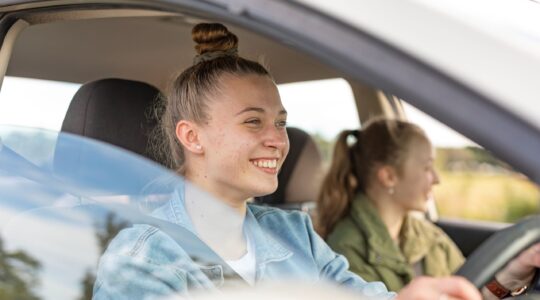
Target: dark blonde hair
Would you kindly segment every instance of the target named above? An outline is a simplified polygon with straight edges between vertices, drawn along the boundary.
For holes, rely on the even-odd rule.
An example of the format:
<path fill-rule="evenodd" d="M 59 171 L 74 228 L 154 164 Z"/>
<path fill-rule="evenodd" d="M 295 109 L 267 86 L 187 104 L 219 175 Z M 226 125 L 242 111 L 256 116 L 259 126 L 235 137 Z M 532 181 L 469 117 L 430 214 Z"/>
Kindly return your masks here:
<path fill-rule="evenodd" d="M 422 129 L 416 125 L 404 121 L 384 119 L 374 119 L 361 130 L 346 130 L 339 134 L 334 150 L 332 164 L 323 182 L 317 203 L 318 213 L 317 231 L 324 237 L 332 231 L 334 227 L 347 213 L 354 198 L 358 192 L 365 192 L 373 177 L 378 166 L 389 165 L 396 167 L 398 173 L 402 172 L 403 163 L 408 154 L 408 151 L 413 140 L 418 139 L 429 140 Z"/>
<path fill-rule="evenodd" d="M 198 55 L 194 58 L 194 64 L 176 77 L 170 87 L 165 100 L 158 112 L 161 116 L 160 130 L 159 135 L 165 145 L 160 146 L 166 150 L 161 156 L 168 157 L 168 165 L 181 174 L 185 174 L 184 166 L 185 158 L 183 149 L 175 134 L 176 124 L 181 120 L 188 120 L 201 124 L 210 120 L 207 112 L 210 99 L 219 94 L 224 75 L 242 76 L 247 75 L 256 75 L 267 76 L 272 79 L 268 71 L 259 63 L 243 58 L 237 55 L 238 38 L 223 25 L 218 23 L 202 23 L 196 25 L 192 30 L 192 38 L 197 44 L 195 48 Z"/>

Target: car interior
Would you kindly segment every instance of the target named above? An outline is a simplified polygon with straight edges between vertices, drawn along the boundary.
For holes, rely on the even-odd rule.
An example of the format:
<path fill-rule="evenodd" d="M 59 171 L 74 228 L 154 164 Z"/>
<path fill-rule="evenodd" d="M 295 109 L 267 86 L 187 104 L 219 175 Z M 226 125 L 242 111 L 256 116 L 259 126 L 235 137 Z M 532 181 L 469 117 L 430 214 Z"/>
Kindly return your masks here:
<path fill-rule="evenodd" d="M 190 32 L 194 24 L 206 21 L 220 21 L 204 14 L 174 13 L 137 7 L 103 7 L 95 6 L 68 7 L 51 12 L 44 10 L 27 11 L 15 14 L 11 20 L 19 26 L 3 27 L 7 34 L 2 46 L 2 53 L 6 53 L 0 60 L 6 76 L 11 76 L 79 83 L 83 84 L 72 100 L 62 125 L 62 131 L 85 136 L 115 145 L 146 157 L 163 165 L 168 163 L 149 147 L 149 138 L 156 123 L 152 110 L 173 76 L 190 65 L 195 54 Z M 331 78 L 345 78 L 351 86 L 355 99 L 359 119 L 362 124 L 374 116 L 380 116 L 405 118 L 400 99 L 376 88 L 350 78 L 318 60 L 291 47 L 287 40 L 274 40 L 234 24 L 225 23 L 240 39 L 240 54 L 244 57 L 263 62 L 279 84 Z M 254 200 L 259 203 L 291 209 L 312 210 L 316 198 L 319 184 L 323 173 L 321 155 L 312 137 L 300 128 L 288 128 L 291 147 L 291 152 L 279 176 L 279 188 L 275 193 Z M 453 238 L 464 254 L 468 255 L 484 240 L 499 228 L 491 226 L 465 222 L 433 220 Z"/>

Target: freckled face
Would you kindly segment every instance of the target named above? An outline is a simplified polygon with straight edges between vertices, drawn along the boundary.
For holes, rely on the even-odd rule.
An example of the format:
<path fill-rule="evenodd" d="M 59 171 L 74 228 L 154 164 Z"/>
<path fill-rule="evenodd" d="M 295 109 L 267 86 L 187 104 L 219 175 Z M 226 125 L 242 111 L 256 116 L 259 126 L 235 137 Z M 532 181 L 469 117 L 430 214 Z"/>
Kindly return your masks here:
<path fill-rule="evenodd" d="M 211 189 L 225 197 L 243 200 L 252 197 L 269 194 L 276 190 L 278 185 L 277 174 L 289 150 L 289 142 L 285 128 L 287 115 L 282 103 L 276 86 L 269 77 L 257 75 L 248 75 L 240 77 L 226 76 L 222 79 L 218 94 L 209 101 L 208 111 L 210 118 L 209 122 L 202 127 L 200 134 L 201 142 L 205 150 L 205 168 L 204 173 L 211 185 Z"/>
<path fill-rule="evenodd" d="M 425 212 L 427 209 L 427 200 L 432 197 L 432 186 L 439 183 L 439 177 L 433 166 L 434 152 L 430 142 L 417 138 L 412 141 L 404 162 L 402 173 L 399 177 L 398 182 L 395 187 L 395 191 L 394 196 L 396 200 L 406 212 L 412 210 Z"/>

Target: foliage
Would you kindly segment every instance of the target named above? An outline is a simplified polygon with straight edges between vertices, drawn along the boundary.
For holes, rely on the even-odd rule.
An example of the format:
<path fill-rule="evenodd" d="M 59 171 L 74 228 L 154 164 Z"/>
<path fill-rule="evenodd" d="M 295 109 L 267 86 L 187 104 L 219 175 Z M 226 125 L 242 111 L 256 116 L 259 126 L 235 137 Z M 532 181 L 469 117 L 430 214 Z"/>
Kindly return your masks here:
<path fill-rule="evenodd" d="M 441 184 L 435 188 L 435 197 L 440 216 L 447 217 L 504 222 L 514 222 L 528 215 L 539 213 L 540 209 L 540 192 L 538 186 L 521 174 L 514 171 L 509 165 L 493 156 L 489 151 L 476 147 L 468 147 L 466 148 L 437 148 L 437 156 L 435 164 L 441 178 Z"/>
<path fill-rule="evenodd" d="M 33 288 L 39 284 L 38 272 L 40 268 L 40 263 L 35 259 L 23 251 L 19 250 L 11 252 L 8 252 L 4 247 L 2 239 L 0 237 L 0 300 L 16 299 L 25 300 L 35 300 L 40 298 L 34 294 Z"/>
<path fill-rule="evenodd" d="M 122 229 L 127 227 L 129 224 L 128 222 L 121 220 L 113 213 L 108 213 L 103 223 L 95 223 L 96 236 L 99 243 L 100 253 L 104 253 L 107 247 L 110 242 Z M 94 282 L 96 278 L 96 274 L 90 270 L 87 270 L 81 282 L 82 292 L 78 299 L 81 300 L 92 300 Z"/>
<path fill-rule="evenodd" d="M 446 217 L 503 222 L 514 222 L 528 215 L 535 214 L 540 211 L 540 192 L 538 186 L 528 180 L 521 175 L 515 173 L 507 174 L 493 174 L 477 172 L 443 172 L 439 174 L 441 178 L 441 184 L 435 188 L 434 192 L 437 205 L 440 215 Z"/>

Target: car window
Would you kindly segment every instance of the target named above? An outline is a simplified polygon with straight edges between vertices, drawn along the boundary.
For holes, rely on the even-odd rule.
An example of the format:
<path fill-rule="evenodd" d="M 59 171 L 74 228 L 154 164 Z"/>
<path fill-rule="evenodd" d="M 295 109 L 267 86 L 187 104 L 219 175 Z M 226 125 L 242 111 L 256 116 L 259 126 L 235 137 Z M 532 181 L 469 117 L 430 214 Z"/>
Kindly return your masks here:
<path fill-rule="evenodd" d="M 22 126 L 47 129 L 55 131 L 59 131 L 70 102 L 74 94 L 80 86 L 80 84 L 56 81 L 6 76 L 3 81 L 0 93 L 0 124 Z"/>
<path fill-rule="evenodd" d="M 48 163 L 54 151 L 55 145 L 50 138 L 45 138 L 42 131 L 32 129 L 28 130 L 19 127 L 38 128 L 52 130 L 49 134 L 60 130 L 65 115 L 71 100 L 81 84 L 7 76 L 3 80 L 2 88 L 0 92 L 0 125 L 10 125 L 0 127 L 2 138 L 2 143 L 17 151 L 22 156 L 36 164 L 43 165 Z M 38 135 L 33 139 L 28 139 L 27 133 Z M 15 131 L 11 131 L 12 126 L 17 126 Z"/>
<path fill-rule="evenodd" d="M 206 243 L 216 245 L 206 238 L 204 244 L 190 227 L 195 225 L 174 222 L 171 215 L 162 212 L 174 206 L 174 216 L 181 213 L 175 206 L 180 204 L 177 199 L 189 189 L 189 195 L 201 205 L 219 211 L 220 218 L 208 222 L 233 222 L 241 216 L 227 205 L 193 186 L 179 176 L 157 164 L 116 147 L 74 135 L 45 130 L 0 126 L 1 132 L 10 132 L 19 136 L 22 144 L 35 140 L 43 144 L 56 144 L 54 155 L 40 159 L 48 162 L 42 166 L 31 163 L 37 159 L 30 156 L 24 157 L 7 145 L 0 143 L 0 260 L 3 277 L 0 293 L 8 299 L 91 299 L 93 290 L 109 288 L 108 293 L 115 295 L 114 286 L 99 286 L 98 260 L 110 267 L 119 267 L 122 276 L 103 268 L 102 278 L 119 276 L 124 284 L 142 280 L 132 276 L 143 274 L 137 268 L 150 272 L 154 264 L 160 265 L 163 273 L 175 276 L 176 268 L 191 271 L 187 274 L 177 276 L 205 276 L 219 286 L 219 277 L 205 271 L 217 271 L 217 264 L 225 279 L 235 275 L 227 265 Z M 140 232 L 145 240 L 132 240 L 134 247 L 125 258 L 102 256 L 109 245 L 112 253 L 123 253 L 123 247 L 129 247 L 129 235 Z M 168 278 L 156 269 L 156 273 L 146 273 L 144 277 L 148 284 L 154 285 L 167 284 L 175 278 Z M 148 244 L 139 252 L 150 235 L 162 235 L 159 245 L 166 248 L 155 248 Z M 112 265 L 108 265 L 107 259 L 119 259 Z M 276 239 L 281 239 L 270 232 L 264 232 Z M 122 263 L 128 259 L 132 268 Z M 0 133 L 0 141 L 4 140 L 4 135 Z M 178 248 L 168 250 L 165 246 Z M 154 260 L 145 263 L 146 258 Z"/>
<path fill-rule="evenodd" d="M 540 210 L 540 191 L 538 186 L 506 163 L 494 157 L 491 153 L 455 131 L 410 105 L 404 102 L 404 108 L 408 119 L 419 125 L 424 129 L 436 148 L 436 168 L 442 182 L 434 188 L 435 200 L 440 217 L 476 220 L 504 222 L 515 222 L 529 215 L 537 214 Z"/>
<path fill-rule="evenodd" d="M 359 128 L 360 126 L 357 109 L 351 87 L 347 81 L 341 78 L 332 78 L 334 79 L 319 80 L 282 84 L 278 86 L 283 105 L 288 112 L 287 124 L 304 130 L 312 136 L 319 147 L 326 166 L 330 163 L 334 141 L 337 136 L 342 130 Z"/>

